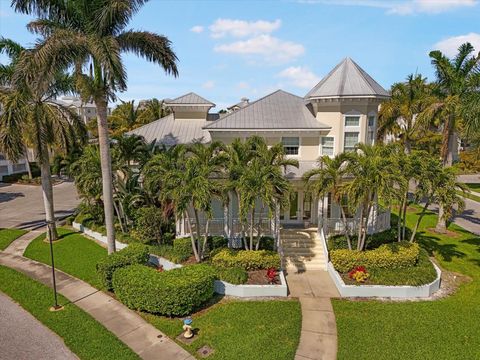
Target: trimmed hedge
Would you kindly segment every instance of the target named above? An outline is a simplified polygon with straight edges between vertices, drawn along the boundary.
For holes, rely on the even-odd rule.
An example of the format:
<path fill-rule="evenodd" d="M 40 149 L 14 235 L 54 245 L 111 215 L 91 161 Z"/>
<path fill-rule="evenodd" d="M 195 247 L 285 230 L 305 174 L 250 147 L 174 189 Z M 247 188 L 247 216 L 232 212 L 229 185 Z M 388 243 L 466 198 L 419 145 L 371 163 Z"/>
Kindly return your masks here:
<path fill-rule="evenodd" d="M 272 268 L 280 269 L 280 257 L 278 253 L 266 250 L 260 250 L 256 251 L 252 250 L 239 250 L 223 249 L 214 255 L 211 261 L 214 266 L 225 268 L 236 267 L 240 267 L 246 270 L 256 270 Z"/>
<path fill-rule="evenodd" d="M 235 285 L 244 284 L 247 282 L 248 278 L 248 274 L 246 270 L 242 268 L 238 267 L 226 268 L 220 268 L 220 267 L 216 269 L 218 278 L 221 280 Z"/>
<path fill-rule="evenodd" d="M 113 286 L 116 296 L 127 306 L 132 309 L 169 316 L 182 316 L 189 315 L 214 296 L 214 281 L 216 277 L 215 270 L 210 266 L 201 264 L 160 272 L 147 266 L 133 265 L 117 270 L 113 276 Z"/>
<path fill-rule="evenodd" d="M 366 240 L 366 249 L 374 249 L 384 244 L 390 243 L 397 242 L 397 227 L 392 227 L 392 228 L 378 233 L 367 235 Z M 329 250 L 344 249 L 348 249 L 348 246 L 345 235 L 340 234 L 338 235 L 334 235 L 329 237 L 327 242 Z M 357 235 L 351 235 L 350 238 L 353 248 L 355 249 L 357 245 Z M 406 237 L 409 238 L 410 230 L 407 228 Z"/>
<path fill-rule="evenodd" d="M 115 271 L 120 268 L 135 264 L 147 264 L 149 257 L 149 250 L 147 246 L 136 243 L 132 243 L 127 247 L 110 255 L 96 264 L 96 270 L 102 284 L 106 289 L 110 291 L 113 289 L 112 282 L 112 278 Z"/>
<path fill-rule="evenodd" d="M 377 249 L 364 251 L 353 251 L 342 249 L 330 251 L 330 259 L 336 270 L 344 274 L 357 266 L 364 266 L 367 268 L 377 268 L 394 269 L 415 266 L 418 260 L 420 249 L 419 245 L 415 243 L 403 242 L 380 245 Z"/>
<path fill-rule="evenodd" d="M 186 237 L 182 238 L 177 238 L 173 240 L 173 248 L 178 254 L 182 254 L 183 255 L 187 258 L 191 256 L 193 253 L 191 239 L 190 237 Z"/>
<path fill-rule="evenodd" d="M 181 252 L 174 249 L 173 245 L 154 245 L 150 246 L 150 252 L 155 255 L 160 256 L 177 264 L 182 263 L 189 259 L 191 255 L 191 253 L 186 254 Z"/>

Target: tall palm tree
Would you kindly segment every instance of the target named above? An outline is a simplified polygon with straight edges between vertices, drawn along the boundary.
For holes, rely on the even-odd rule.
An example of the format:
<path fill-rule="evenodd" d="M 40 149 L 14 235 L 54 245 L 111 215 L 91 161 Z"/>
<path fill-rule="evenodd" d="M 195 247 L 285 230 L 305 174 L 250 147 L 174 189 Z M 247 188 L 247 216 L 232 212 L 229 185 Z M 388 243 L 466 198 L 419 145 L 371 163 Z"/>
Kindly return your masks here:
<path fill-rule="evenodd" d="M 444 166 L 451 166 L 453 161 L 453 153 L 456 148 L 457 134 L 461 123 L 469 132 L 479 128 L 480 124 L 480 75 L 480 53 L 475 55 L 473 46 L 469 43 L 460 45 L 457 55 L 451 60 L 440 51 L 436 50 L 429 54 L 436 73 L 436 89 L 437 101 L 430 106 L 424 111 L 422 116 L 427 119 L 433 119 L 442 129 L 442 139 L 441 156 Z"/>
<path fill-rule="evenodd" d="M 317 168 L 309 170 L 303 175 L 303 179 L 306 184 L 307 189 L 315 194 L 320 198 L 324 199 L 326 195 L 331 194 L 332 200 L 341 205 L 346 195 L 345 189 L 345 185 L 347 181 L 346 176 L 347 161 L 349 160 L 349 155 L 345 153 L 342 153 L 332 158 L 326 155 L 319 158 Z M 347 240 L 348 248 L 352 251 L 352 246 L 344 207 L 340 206 L 342 222 L 343 220 L 344 233 Z M 320 219 L 318 219 L 320 227 Z"/>
<path fill-rule="evenodd" d="M 417 120 L 417 115 L 423 111 L 433 102 L 434 98 L 431 94 L 431 87 L 423 77 L 419 74 L 415 75 L 412 74 L 407 77 L 407 82 L 396 83 L 392 86 L 390 99 L 382 103 L 379 113 L 378 137 L 382 138 L 387 134 L 392 134 L 399 138 L 404 147 L 406 153 L 411 153 L 412 144 L 418 137 L 422 135 L 422 131 L 427 128 L 423 122 Z"/>
<path fill-rule="evenodd" d="M 137 121 L 139 125 L 143 125 L 159 119 L 164 117 L 169 114 L 170 114 L 170 110 L 164 106 L 164 100 L 161 101 L 155 98 L 145 101 L 140 111 L 138 116 Z"/>
<path fill-rule="evenodd" d="M 133 100 L 131 101 L 123 102 L 114 109 L 111 114 L 108 118 L 108 124 L 109 122 L 111 132 L 113 136 L 120 136 L 126 132 L 134 129 L 139 126 L 137 123 L 139 114 L 140 112 L 135 105 L 135 101 Z"/>
<path fill-rule="evenodd" d="M 133 135 L 126 135 L 118 136 L 114 138 L 115 142 L 115 147 L 118 151 L 119 160 L 124 162 L 128 167 L 132 166 L 135 163 L 140 164 L 144 162 L 146 157 L 148 157 L 149 148 L 143 137 L 139 135 L 131 134 Z"/>
<path fill-rule="evenodd" d="M 161 66 L 167 74 L 178 75 L 177 58 L 171 47 L 171 43 L 166 37 L 145 31 L 125 30 L 129 22 L 144 4 L 145 0 L 106 1 L 102 0 L 69 0 L 61 1 L 29 0 L 13 0 L 12 4 L 16 11 L 40 17 L 27 25 L 31 31 L 44 37 L 36 46 L 35 59 L 43 76 L 69 66 L 74 66 L 77 77 L 77 84 L 83 99 L 94 100 L 97 110 L 98 134 L 102 164 L 103 198 L 105 209 L 105 219 L 109 254 L 115 251 L 115 240 L 112 177 L 107 116 L 108 101 L 115 98 L 115 92 L 127 89 L 127 77 L 121 54 L 127 52 L 131 52 Z"/>
<path fill-rule="evenodd" d="M 86 141 L 86 130 L 82 121 L 75 113 L 57 103 L 53 99 L 63 87 L 62 81 L 56 72 L 51 78 L 39 77 L 29 77 L 27 73 L 35 73 L 37 68 L 32 59 L 32 51 L 24 50 L 15 66 L 13 80 L 17 76 L 17 81 L 11 81 L 8 87 L 0 91 L 0 102 L 2 109 L 0 116 L 0 150 L 15 162 L 25 153 L 25 143 L 32 144 L 41 172 L 41 179 L 46 218 L 49 229 L 49 234 L 54 241 L 58 236 L 56 230 L 49 154 L 52 148 L 65 153 Z"/>

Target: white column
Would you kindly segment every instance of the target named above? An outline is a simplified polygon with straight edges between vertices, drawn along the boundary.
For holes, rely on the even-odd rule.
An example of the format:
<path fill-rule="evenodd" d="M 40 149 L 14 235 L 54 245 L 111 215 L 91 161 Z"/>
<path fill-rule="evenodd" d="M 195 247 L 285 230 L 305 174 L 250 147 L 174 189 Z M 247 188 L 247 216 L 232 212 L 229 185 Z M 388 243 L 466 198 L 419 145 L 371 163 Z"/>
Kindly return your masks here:
<path fill-rule="evenodd" d="M 228 238 L 230 237 L 230 229 L 229 231 L 230 226 L 229 205 L 230 204 L 224 204 L 224 215 L 223 213 L 224 219 L 223 218 L 224 228 L 224 236 Z"/>

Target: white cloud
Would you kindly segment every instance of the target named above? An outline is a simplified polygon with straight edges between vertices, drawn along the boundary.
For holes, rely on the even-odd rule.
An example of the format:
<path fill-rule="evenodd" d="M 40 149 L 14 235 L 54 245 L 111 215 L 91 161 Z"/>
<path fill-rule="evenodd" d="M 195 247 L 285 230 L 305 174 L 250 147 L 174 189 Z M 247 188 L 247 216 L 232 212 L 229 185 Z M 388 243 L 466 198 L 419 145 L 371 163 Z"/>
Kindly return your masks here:
<path fill-rule="evenodd" d="M 473 46 L 477 52 L 480 51 L 480 34 L 471 32 L 465 35 L 453 36 L 440 41 L 433 46 L 431 50 L 438 50 L 442 51 L 446 55 L 451 57 L 456 55 L 458 51 L 460 45 L 466 42 L 470 42 Z"/>
<path fill-rule="evenodd" d="M 310 88 L 314 86 L 320 80 L 318 76 L 314 74 L 311 70 L 306 67 L 299 66 L 297 67 L 292 66 L 287 68 L 280 72 L 277 76 L 286 79 L 291 84 L 297 87 L 302 88 Z"/>
<path fill-rule="evenodd" d="M 232 19 L 220 19 L 222 18 L 216 20 L 213 24 L 209 26 L 212 38 L 219 38 L 227 36 L 240 37 L 244 37 L 271 33 L 281 27 L 281 20 L 270 21 L 260 20 L 251 22 L 242 20 Z"/>
<path fill-rule="evenodd" d="M 262 34 L 246 40 L 238 41 L 231 43 L 218 45 L 214 47 L 214 51 L 221 53 L 237 54 L 246 56 L 252 58 L 262 57 L 265 62 L 270 63 L 284 63 L 295 59 L 302 55 L 305 51 L 303 45 L 296 43 L 282 40 L 267 34 Z"/>
<path fill-rule="evenodd" d="M 302 3 L 315 4 L 350 6 L 359 6 L 381 8 L 385 9 L 389 14 L 408 15 L 421 13 L 436 14 L 463 7 L 472 7 L 478 5 L 478 0 L 387 0 L 389 1 L 381 0 L 297 0 Z"/>
<path fill-rule="evenodd" d="M 190 30 L 191 32 L 198 33 L 202 33 L 204 31 L 204 27 L 199 25 L 195 25 L 197 26 L 193 26 Z"/>
<path fill-rule="evenodd" d="M 205 89 L 211 89 L 215 86 L 215 82 L 211 80 L 209 80 L 202 84 L 202 87 Z"/>

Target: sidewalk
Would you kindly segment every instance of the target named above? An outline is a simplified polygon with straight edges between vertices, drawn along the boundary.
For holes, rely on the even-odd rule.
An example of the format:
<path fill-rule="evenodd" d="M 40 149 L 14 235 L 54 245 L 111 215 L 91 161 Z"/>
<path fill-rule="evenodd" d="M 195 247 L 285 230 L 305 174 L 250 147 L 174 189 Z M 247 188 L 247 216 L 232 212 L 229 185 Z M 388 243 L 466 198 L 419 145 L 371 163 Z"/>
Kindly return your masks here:
<path fill-rule="evenodd" d="M 70 301 L 88 313 L 134 351 L 143 359 L 150 360 L 195 360 L 193 356 L 157 329 L 147 322 L 135 312 L 131 310 L 116 300 L 86 283 L 65 273 L 56 270 L 57 290 Z M 33 236 L 28 233 L 16 240 L 9 246 L 10 252 L 0 252 L 0 264 L 18 271 L 52 288 L 52 274 L 51 267 L 19 255 L 20 251 L 26 247 L 30 241 L 38 235 Z"/>
<path fill-rule="evenodd" d="M 335 316 L 330 298 L 340 296 L 327 271 L 308 271 L 298 274 L 287 274 L 287 281 L 291 297 L 298 297 L 301 304 L 302 316 L 302 328 L 300 342 L 296 353 L 295 360 L 335 360 L 337 355 L 337 332 Z"/>

